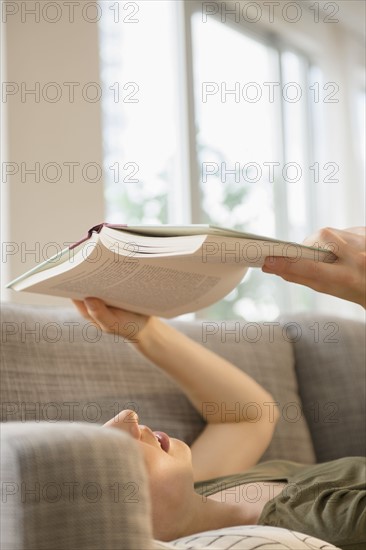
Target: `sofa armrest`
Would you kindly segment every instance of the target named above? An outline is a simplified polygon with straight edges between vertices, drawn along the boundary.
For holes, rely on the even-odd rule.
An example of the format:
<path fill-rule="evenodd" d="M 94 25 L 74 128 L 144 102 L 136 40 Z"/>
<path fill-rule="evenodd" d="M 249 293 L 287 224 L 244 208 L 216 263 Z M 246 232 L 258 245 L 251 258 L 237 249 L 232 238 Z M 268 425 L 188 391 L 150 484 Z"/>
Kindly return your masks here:
<path fill-rule="evenodd" d="M 1 549 L 6 550 L 100 550 L 137 550 L 153 548 L 148 487 L 144 464 L 137 445 L 129 435 L 117 430 L 105 429 L 89 424 L 58 422 L 54 424 L 45 422 L 12 422 L 1 426 L 1 484 L 2 492 L 1 515 Z"/>

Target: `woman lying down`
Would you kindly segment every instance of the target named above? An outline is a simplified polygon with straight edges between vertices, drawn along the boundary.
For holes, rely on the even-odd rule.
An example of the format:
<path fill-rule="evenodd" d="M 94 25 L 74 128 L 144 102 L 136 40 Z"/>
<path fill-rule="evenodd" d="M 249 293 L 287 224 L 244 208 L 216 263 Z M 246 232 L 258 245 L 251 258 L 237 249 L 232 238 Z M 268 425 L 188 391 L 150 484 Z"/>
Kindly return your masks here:
<path fill-rule="evenodd" d="M 95 323 L 105 332 L 115 332 L 127 338 L 133 322 L 138 329 L 136 348 L 174 379 L 181 387 L 195 408 L 202 414 L 202 404 L 208 402 L 225 403 L 227 410 L 235 410 L 235 404 L 254 402 L 261 408 L 261 418 L 256 422 L 257 410 L 250 416 L 251 407 L 246 407 L 248 416 L 238 419 L 212 411 L 205 419 L 207 425 L 190 448 L 182 441 L 168 437 L 164 432 L 152 432 L 150 428 L 140 424 L 136 412 L 129 410 L 122 411 L 104 426 L 128 432 L 139 444 L 148 472 L 152 505 L 154 538 L 167 541 L 199 532 L 231 526 L 253 524 L 278 526 L 311 535 L 348 550 L 366 548 L 366 470 L 364 457 L 349 457 L 315 465 L 307 465 L 285 460 L 273 460 L 257 464 L 272 438 L 279 413 L 274 404 L 275 399 L 249 376 L 225 360 L 191 340 L 157 318 L 142 315 L 107 306 L 100 299 L 88 298 L 74 303 L 84 318 Z"/>

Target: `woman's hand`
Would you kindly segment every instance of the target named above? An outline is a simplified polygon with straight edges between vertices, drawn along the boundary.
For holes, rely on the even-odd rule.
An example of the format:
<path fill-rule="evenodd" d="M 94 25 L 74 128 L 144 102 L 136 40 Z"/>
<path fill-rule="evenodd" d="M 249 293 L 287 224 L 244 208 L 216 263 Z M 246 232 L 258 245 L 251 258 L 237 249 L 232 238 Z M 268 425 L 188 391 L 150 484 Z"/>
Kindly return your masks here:
<path fill-rule="evenodd" d="M 343 230 L 328 228 L 322 229 L 305 240 L 303 244 L 310 246 L 319 246 L 332 251 L 339 257 L 335 263 L 327 263 L 304 259 L 294 262 L 281 257 L 267 257 L 262 269 L 264 272 L 278 275 L 285 280 L 307 286 L 315 290 L 354 302 L 366 307 L 366 227 L 355 227 Z"/>
<path fill-rule="evenodd" d="M 152 318 L 144 315 L 135 313 L 115 307 L 107 306 L 101 299 L 89 297 L 83 300 L 72 300 L 74 304 L 82 316 L 87 320 L 95 324 L 95 326 L 105 332 L 119 335 L 135 343 L 139 342 L 143 334 L 145 334 L 149 322 Z"/>

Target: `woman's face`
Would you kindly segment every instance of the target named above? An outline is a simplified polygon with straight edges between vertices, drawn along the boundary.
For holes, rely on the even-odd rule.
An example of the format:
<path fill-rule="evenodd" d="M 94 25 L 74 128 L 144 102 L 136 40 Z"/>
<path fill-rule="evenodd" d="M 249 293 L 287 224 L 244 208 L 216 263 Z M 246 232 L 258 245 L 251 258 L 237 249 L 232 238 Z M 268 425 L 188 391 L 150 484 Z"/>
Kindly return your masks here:
<path fill-rule="evenodd" d="M 193 474 L 191 452 L 190 448 L 183 442 L 174 438 L 170 438 L 161 432 L 153 432 L 146 426 L 138 424 L 138 417 L 136 412 L 131 410 L 123 410 L 115 417 L 107 422 L 104 426 L 124 431 L 128 433 L 137 441 L 143 455 L 148 474 L 153 512 L 153 521 L 154 529 L 159 524 L 159 531 L 164 525 L 169 526 L 174 519 L 171 515 L 183 513 L 185 503 L 189 502 L 189 496 L 193 490 Z"/>
<path fill-rule="evenodd" d="M 185 443 L 177 439 L 168 437 L 164 432 L 153 432 L 148 426 L 138 424 L 138 416 L 136 412 L 132 410 L 122 410 L 119 414 L 107 422 L 103 427 L 109 427 L 121 430 L 130 434 L 133 438 L 137 440 L 143 454 L 145 462 L 149 472 L 153 473 L 158 470 L 163 464 L 168 471 L 169 470 L 184 466 L 191 466 L 191 450 Z"/>

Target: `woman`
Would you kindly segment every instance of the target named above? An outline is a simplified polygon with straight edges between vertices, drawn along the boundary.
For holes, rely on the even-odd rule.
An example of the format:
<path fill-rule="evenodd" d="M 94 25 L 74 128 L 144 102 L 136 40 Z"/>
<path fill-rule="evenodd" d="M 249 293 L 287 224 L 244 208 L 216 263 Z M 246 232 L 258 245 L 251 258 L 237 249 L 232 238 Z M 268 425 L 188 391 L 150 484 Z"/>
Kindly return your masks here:
<path fill-rule="evenodd" d="M 190 448 L 184 443 L 161 432 L 152 432 L 147 426 L 139 425 L 137 414 L 130 410 L 122 411 L 104 426 L 125 431 L 136 440 L 141 448 L 149 477 L 154 535 L 159 540 L 167 541 L 198 532 L 235 525 L 254 524 L 273 525 L 285 527 L 317 537 L 349 550 L 359 548 L 366 543 L 366 475 L 365 460 L 361 457 L 346 458 L 316 465 L 304 465 L 289 461 L 277 460 L 256 464 L 271 441 L 279 414 L 274 398 L 250 377 L 225 360 L 191 340 L 157 318 L 145 316 L 106 306 L 100 299 L 89 298 L 74 302 L 82 315 L 105 331 L 128 337 L 134 324 L 137 349 L 174 379 L 208 424 Z M 241 418 L 231 414 L 223 415 L 221 406 L 211 408 L 204 414 L 208 404 L 225 404 L 224 411 L 240 410 Z"/>

